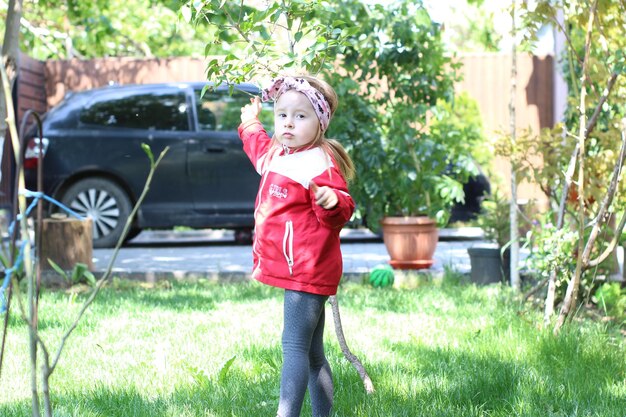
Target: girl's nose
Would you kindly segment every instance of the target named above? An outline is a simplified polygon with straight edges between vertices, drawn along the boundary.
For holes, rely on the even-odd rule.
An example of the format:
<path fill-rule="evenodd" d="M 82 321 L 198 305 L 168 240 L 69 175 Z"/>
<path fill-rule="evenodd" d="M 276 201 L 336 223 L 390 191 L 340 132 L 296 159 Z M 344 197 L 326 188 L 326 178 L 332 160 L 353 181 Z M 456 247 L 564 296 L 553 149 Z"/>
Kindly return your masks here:
<path fill-rule="evenodd" d="M 284 122 L 284 126 L 289 128 L 293 127 L 293 123 L 291 119 L 292 118 L 286 118 Z"/>

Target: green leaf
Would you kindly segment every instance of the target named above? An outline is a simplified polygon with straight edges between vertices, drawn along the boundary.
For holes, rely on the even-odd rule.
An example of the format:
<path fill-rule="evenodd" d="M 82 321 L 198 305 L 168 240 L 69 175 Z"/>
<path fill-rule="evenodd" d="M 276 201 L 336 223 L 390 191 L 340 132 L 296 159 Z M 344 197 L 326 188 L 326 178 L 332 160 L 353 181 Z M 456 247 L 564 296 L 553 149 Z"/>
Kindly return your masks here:
<path fill-rule="evenodd" d="M 65 271 L 57 264 L 49 258 L 47 258 L 48 263 L 50 264 L 53 269 L 63 277 L 66 281 L 70 282 L 70 279 Z"/>
<path fill-rule="evenodd" d="M 151 149 L 150 146 L 145 143 L 142 143 L 141 146 L 143 150 L 146 154 L 148 157 L 150 161 L 151 167 L 154 166 L 154 157 Z"/>
<path fill-rule="evenodd" d="M 96 282 L 96 279 L 94 275 L 91 271 L 87 270 L 85 271 L 84 271 L 83 275 L 87 281 L 87 283 L 91 286 L 95 286 Z"/>
<path fill-rule="evenodd" d="M 201 387 L 206 388 L 210 385 L 210 380 L 206 374 L 203 370 L 192 366 L 188 366 L 187 369 L 191 375 L 191 376 L 196 383 Z"/>
<path fill-rule="evenodd" d="M 415 14 L 414 19 L 415 23 L 419 26 L 430 26 L 432 23 L 431 19 L 428 13 L 425 9 L 422 8 L 417 10 Z"/>
<path fill-rule="evenodd" d="M 192 18 L 192 11 L 188 4 L 184 4 L 180 9 L 181 15 L 185 22 L 190 23 Z"/>
<path fill-rule="evenodd" d="M 218 382 L 223 383 L 226 379 L 228 372 L 234 362 L 236 358 L 236 354 L 235 356 L 231 357 L 221 368 L 218 374 Z"/>
<path fill-rule="evenodd" d="M 78 283 L 84 275 L 85 271 L 87 271 L 87 265 L 83 263 L 76 263 L 72 271 L 71 282 L 74 283 Z"/>

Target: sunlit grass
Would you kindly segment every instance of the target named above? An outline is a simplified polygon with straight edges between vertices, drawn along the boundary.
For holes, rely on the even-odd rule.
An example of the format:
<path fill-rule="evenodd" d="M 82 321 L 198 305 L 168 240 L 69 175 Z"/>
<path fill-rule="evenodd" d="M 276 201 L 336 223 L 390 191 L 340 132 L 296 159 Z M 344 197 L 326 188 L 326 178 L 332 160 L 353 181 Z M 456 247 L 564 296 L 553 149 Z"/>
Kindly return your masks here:
<path fill-rule="evenodd" d="M 623 417 L 626 403 L 626 349 L 623 336 L 604 325 L 588 322 L 577 323 L 557 337 L 539 329 L 540 313 L 520 306 L 508 289 L 495 286 L 483 288 L 453 283 L 449 280 L 422 283 L 416 288 L 377 289 L 352 283 L 342 285 L 339 296 L 344 328 L 351 349 L 363 361 L 375 384 L 376 393 L 368 397 L 355 370 L 343 357 L 335 337 L 330 306 L 327 310 L 326 344 L 335 382 L 335 416 L 615 416 Z M 281 360 L 282 291 L 253 282 L 223 285 L 203 281 L 163 284 L 150 288 L 120 280 L 102 292 L 70 340 L 51 382 L 56 417 L 172 416 L 275 416 Z M 27 334 L 24 324 L 13 315 L 8 328 L 8 344 L 0 382 L 0 416 L 30 417 L 30 397 Z M 41 298 L 41 329 L 51 349 L 74 317 L 84 296 L 73 299 L 68 293 L 48 291 Z M 312 413 L 307 403 L 302 415 Z"/>

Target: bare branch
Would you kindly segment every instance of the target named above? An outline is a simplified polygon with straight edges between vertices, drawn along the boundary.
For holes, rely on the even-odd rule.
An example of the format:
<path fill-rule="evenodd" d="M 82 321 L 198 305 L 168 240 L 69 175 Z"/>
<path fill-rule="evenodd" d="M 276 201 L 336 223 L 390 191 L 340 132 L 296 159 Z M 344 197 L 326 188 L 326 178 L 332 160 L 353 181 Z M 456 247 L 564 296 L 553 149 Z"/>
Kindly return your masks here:
<path fill-rule="evenodd" d="M 576 60 L 582 64 L 583 58 L 577 55 L 577 49 L 574 45 L 571 39 L 567 30 L 556 17 L 557 16 L 552 16 L 550 20 L 559 30 L 564 36 L 568 45 L 568 49 L 571 53 L 575 55 Z"/>
<path fill-rule="evenodd" d="M 556 230 L 561 230 L 563 227 L 566 209 L 566 203 L 574 172 L 579 151 L 579 144 L 577 144 L 571 156 L 565 175 L 565 181 L 561 195 L 557 217 Z M 548 280 L 548 289 L 544 309 L 544 326 L 548 326 L 554 311 L 554 303 L 556 291 L 556 270 L 551 270 Z"/>
<path fill-rule="evenodd" d="M 256 54 L 258 54 L 258 50 L 257 50 L 255 45 L 254 44 L 249 38 L 246 33 L 242 31 L 240 26 L 239 25 L 238 21 L 236 21 L 228 11 L 225 7 L 223 10 L 228 20 L 231 24 L 233 29 L 248 43 Z"/>
<path fill-rule="evenodd" d="M 601 227 L 606 222 L 608 209 L 613 200 L 619 179 L 620 173 L 623 165 L 626 152 L 626 135 L 622 130 L 622 143 L 618 160 L 616 161 L 610 184 L 606 194 L 601 204 L 597 215 L 593 222 L 593 227 L 586 244 L 582 259 L 583 263 L 583 268 L 586 268 L 589 261 L 590 254 Z"/>
<path fill-rule="evenodd" d="M 337 302 L 336 296 L 330 296 L 329 299 L 332 308 L 336 334 L 342 351 L 346 358 L 356 369 L 363 382 L 367 394 L 371 394 L 375 391 L 373 383 L 359 359 L 350 351 L 347 345 L 343 331 L 339 309 L 338 300 Z"/>
<path fill-rule="evenodd" d="M 614 86 L 617 79 L 618 75 L 617 73 L 613 72 L 608 82 L 607 81 L 606 93 L 602 95 L 598 104 L 596 107 L 594 112 L 588 122 L 585 130 L 586 138 L 588 138 L 590 134 L 596 126 L 598 118 L 603 106 L 611 92 Z"/>
<path fill-rule="evenodd" d="M 618 159 L 616 160 L 614 169 L 609 187 L 594 221 L 594 225 L 591 233 L 588 239 L 583 256 L 583 267 L 586 268 L 596 266 L 609 256 L 617 243 L 618 237 L 626 221 L 626 215 L 623 215 L 617 230 L 618 231 L 612 240 L 605 252 L 592 262 L 589 261 L 590 254 L 598 234 L 601 226 L 606 222 L 608 209 L 613 200 L 617 187 L 623 165 L 626 158 L 626 129 L 623 129 L 621 134 L 622 142 Z"/>
<path fill-rule="evenodd" d="M 581 277 L 583 268 L 584 234 L 585 200 L 584 199 L 585 143 L 587 135 L 585 107 L 586 101 L 586 89 L 585 84 L 587 68 L 591 49 L 591 36 L 597 8 L 598 0 L 594 0 L 590 13 L 586 28 L 585 43 L 585 56 L 581 71 L 581 88 L 579 110 L 579 117 L 580 121 L 579 126 L 579 159 L 578 182 L 578 207 L 579 229 L 578 254 L 575 273 L 568 285 L 564 299 L 556 322 L 553 330 L 555 334 L 559 332 L 566 319 L 570 317 L 578 297 Z"/>
<path fill-rule="evenodd" d="M 549 282 L 549 278 L 545 278 L 539 282 L 535 285 L 523 295 L 523 299 L 525 303 L 528 299 L 538 292 L 540 290 Z"/>
<path fill-rule="evenodd" d="M 81 308 L 75 320 L 65 333 L 61 340 L 55 356 L 50 367 L 51 370 L 54 370 L 60 358 L 63 349 L 70 335 L 74 331 L 85 312 L 95 299 L 101 289 L 108 280 L 110 276 L 118 253 L 130 228 L 138 210 L 149 190 L 155 170 L 169 149 L 167 146 L 161 153 L 159 157 L 151 168 L 145 183 L 144 188 L 133 209 L 127 219 L 124 229 L 109 261 L 108 267 L 103 275 L 97 282 L 92 292 Z"/>
<path fill-rule="evenodd" d="M 620 236 L 621 232 L 626 224 L 626 212 L 623 214 L 618 226 L 617 226 L 615 235 L 604 252 L 595 259 L 591 260 L 587 263 L 587 268 L 592 268 L 597 266 L 609 257 L 617 245 L 619 241 Z"/>

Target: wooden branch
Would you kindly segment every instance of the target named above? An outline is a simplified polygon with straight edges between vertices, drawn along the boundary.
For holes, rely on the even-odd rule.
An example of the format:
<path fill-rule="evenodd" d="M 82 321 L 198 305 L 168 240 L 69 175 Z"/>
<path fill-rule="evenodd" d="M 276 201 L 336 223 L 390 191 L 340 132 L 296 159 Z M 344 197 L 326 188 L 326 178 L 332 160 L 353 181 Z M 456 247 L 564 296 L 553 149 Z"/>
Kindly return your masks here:
<path fill-rule="evenodd" d="M 569 47 L 568 50 L 569 51 L 573 54 L 574 54 L 576 58 L 579 63 L 582 63 L 582 58 L 578 56 L 577 52 L 577 48 L 574 45 L 570 37 L 568 32 L 558 19 L 554 15 L 550 20 L 558 27 L 560 31 L 564 36 Z M 555 58 L 558 59 L 558 57 Z"/>
<path fill-rule="evenodd" d="M 578 199 L 579 236 L 578 249 L 578 253 L 575 273 L 568 285 L 565 296 L 553 332 L 557 334 L 567 318 L 570 318 L 574 307 L 577 300 L 582 272 L 582 257 L 584 249 L 584 214 L 585 210 L 584 191 L 584 163 L 586 131 L 586 116 L 585 111 L 586 95 L 585 80 L 587 68 L 589 60 L 591 45 L 591 35 L 598 3 L 598 0 L 594 0 L 590 13 L 586 28 L 585 45 L 585 53 L 581 73 L 581 88 L 579 110 L 580 114 L 579 131 L 579 145 Z"/>
<path fill-rule="evenodd" d="M 601 207 L 595 220 L 594 228 L 588 241 L 587 246 L 583 255 L 583 261 L 587 261 L 583 265 L 587 268 L 596 267 L 610 255 L 617 244 L 620 235 L 626 223 L 626 213 L 623 214 L 616 231 L 615 235 L 609 245 L 600 256 L 593 260 L 589 260 L 591 250 L 599 229 L 600 225 L 606 221 L 606 213 L 614 197 L 621 172 L 626 156 L 626 122 L 622 121 L 624 125 L 621 133 L 622 139 L 622 143 L 619 156 L 615 164 L 610 185 L 606 195 L 602 202 Z"/>
<path fill-rule="evenodd" d="M 347 345 L 343 331 L 339 309 L 338 301 L 335 296 L 330 296 L 329 300 L 332 307 L 335 329 L 338 340 L 342 351 L 347 360 L 354 366 L 362 380 L 367 394 L 371 394 L 375 392 L 374 386 L 366 370 L 360 361 L 350 350 Z"/>
<path fill-rule="evenodd" d="M 565 182 L 559 203 L 559 210 L 557 218 L 557 223 L 556 225 L 558 231 L 563 227 L 564 220 L 564 216 L 566 209 L 566 205 L 570 187 L 576 166 L 576 160 L 577 160 L 580 148 L 578 143 L 577 143 L 571 156 L 568 165 L 568 167 L 565 173 Z"/>
<path fill-rule="evenodd" d="M 565 183 L 562 190 L 557 217 L 556 231 L 561 230 L 563 226 L 566 209 L 566 203 L 574 172 L 579 151 L 579 145 L 577 144 L 571 156 L 565 175 Z M 548 280 L 548 287 L 544 309 L 544 326 L 549 326 L 551 318 L 554 313 L 554 303 L 556 292 L 556 270 L 551 270 Z"/>
<path fill-rule="evenodd" d="M 568 45 L 568 53 L 571 57 L 572 54 L 582 67 L 586 58 L 582 58 L 578 55 L 577 50 L 572 41 L 567 30 L 561 24 L 555 16 L 549 20 L 558 27 L 560 31 L 564 36 Z M 572 76 L 573 85 L 575 91 L 579 88 L 576 82 L 575 77 Z M 569 65 L 571 74 L 574 74 L 575 72 L 571 64 L 571 59 Z M 584 79 L 590 81 L 590 77 L 587 77 L 586 72 L 583 72 Z M 596 92 L 595 88 L 591 82 L 590 85 L 593 91 Z"/>
<path fill-rule="evenodd" d="M 611 92 L 611 91 L 614 86 L 618 76 L 618 74 L 614 72 L 608 80 L 606 90 L 605 88 L 606 93 L 602 95 L 598 104 L 595 109 L 593 114 L 589 120 L 586 127 L 586 137 L 588 138 L 590 134 L 596 126 L 598 118 L 603 106 Z"/>
<path fill-rule="evenodd" d="M 27 283 L 28 303 L 29 310 L 27 315 L 23 309 L 22 312 L 23 316 L 29 325 L 29 345 L 31 376 L 30 380 L 31 388 L 31 401 L 33 417 L 39 417 L 40 413 L 37 382 L 37 345 L 35 337 L 37 333 L 36 323 L 33 321 L 35 304 L 34 297 L 34 286 L 33 271 L 31 259 L 31 246 L 28 231 L 28 220 L 26 216 L 27 207 L 25 195 L 18 193 L 18 201 L 19 213 L 21 213 L 20 224 L 21 235 L 25 242 L 23 257 L 23 264 Z M 11 63 L 8 56 L 6 61 L 3 55 L 0 70 L 4 99 L 6 102 L 6 115 L 15 157 L 15 159 L 19 161 L 21 157 L 21 147 L 15 121 L 14 105 L 11 92 L 11 80 L 6 70 L 5 66 Z M 25 180 L 23 168 L 16 173 L 18 178 L 17 185 L 18 191 L 25 189 Z M 20 288 L 15 278 L 16 290 Z"/>
<path fill-rule="evenodd" d="M 57 365 L 64 347 L 70 335 L 74 331 L 82 317 L 110 276 L 116 259 L 120 249 L 126 237 L 138 210 L 149 190 L 155 170 L 169 149 L 167 146 L 161 153 L 159 157 L 152 166 L 149 173 L 143 190 L 127 219 L 124 229 L 115 247 L 107 268 L 104 274 L 97 282 L 88 299 L 86 300 L 72 324 L 65 333 L 62 338 L 49 371 L 52 373 Z"/>
<path fill-rule="evenodd" d="M 604 252 L 595 259 L 591 260 L 587 263 L 587 269 L 592 268 L 597 266 L 601 263 L 608 258 L 616 247 L 620 237 L 620 235 L 626 224 L 626 212 L 623 214 L 618 226 L 615 231 L 615 235 Z"/>
<path fill-rule="evenodd" d="M 549 277 L 543 279 L 524 294 L 523 297 L 524 302 L 529 301 L 527 300 L 535 294 L 549 282 Z"/>
<path fill-rule="evenodd" d="M 231 24 L 232 26 L 242 38 L 243 39 L 249 44 L 254 52 L 254 53 L 258 55 L 258 51 L 254 44 L 248 37 L 245 32 L 243 32 L 238 22 L 233 19 L 233 18 L 226 8 L 223 9 L 223 10 L 228 20 Z"/>
<path fill-rule="evenodd" d="M 626 133 L 622 130 L 622 142 L 619 156 L 615 164 L 608 190 L 601 204 L 597 215 L 593 222 L 594 224 L 583 253 L 582 260 L 584 269 L 588 268 L 590 255 L 602 225 L 606 222 L 607 218 L 608 208 L 611 204 L 615 195 L 621 171 L 626 155 Z"/>
<path fill-rule="evenodd" d="M 49 380 L 51 375 L 54 370 L 53 368 L 50 368 L 49 363 L 50 356 L 45 344 L 37 334 L 37 339 L 39 347 L 42 349 L 43 364 L 42 367 L 42 388 L 44 400 L 44 415 L 47 417 L 53 417 L 52 408 L 52 404 L 50 396 L 50 391 Z"/>

